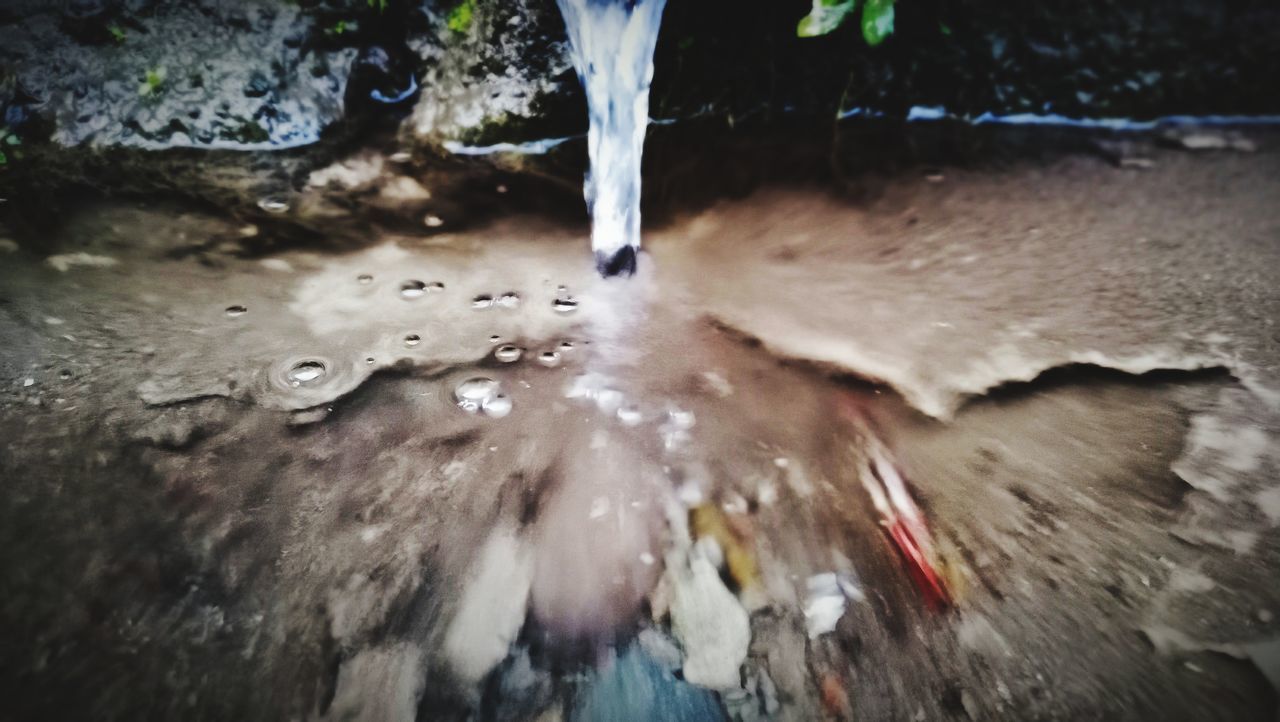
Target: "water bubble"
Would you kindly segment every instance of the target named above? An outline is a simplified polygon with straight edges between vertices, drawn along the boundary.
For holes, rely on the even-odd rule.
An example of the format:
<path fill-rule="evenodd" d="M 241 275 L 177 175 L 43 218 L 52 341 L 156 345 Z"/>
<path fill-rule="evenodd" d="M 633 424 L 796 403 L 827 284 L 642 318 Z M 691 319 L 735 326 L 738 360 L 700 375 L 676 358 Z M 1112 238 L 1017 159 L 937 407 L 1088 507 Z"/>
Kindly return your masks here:
<path fill-rule="evenodd" d="M 524 350 L 517 346 L 510 344 L 506 344 L 497 348 L 494 353 L 494 356 L 497 361 L 504 363 L 510 363 L 520 360 Z"/>
<path fill-rule="evenodd" d="M 502 418 L 508 415 L 511 411 L 513 407 L 512 399 L 504 394 L 498 393 L 489 397 L 482 402 L 481 407 L 482 412 L 486 415 L 495 418 Z"/>
<path fill-rule="evenodd" d="M 268 197 L 259 200 L 257 205 L 261 209 L 269 213 L 278 214 L 289 211 L 289 205 L 285 200 L 275 197 Z"/>
<path fill-rule="evenodd" d="M 559 366 L 561 362 L 561 358 L 559 353 L 553 350 L 547 350 L 538 355 L 538 362 L 542 365 L 549 368 Z"/>
<path fill-rule="evenodd" d="M 571 351 L 575 348 L 575 344 L 572 341 L 566 340 L 559 345 L 559 349 L 562 353 Z"/>
<path fill-rule="evenodd" d="M 514 292 L 508 292 L 501 295 L 495 302 L 500 307 L 508 309 L 513 309 L 519 306 L 521 300 L 519 295 Z"/>
<path fill-rule="evenodd" d="M 442 226 L 444 222 L 443 219 L 435 215 L 427 215 L 424 219 L 424 224 L 428 227 L 434 228 Z"/>
<path fill-rule="evenodd" d="M 494 304 L 494 300 L 492 296 L 488 294 L 482 294 L 475 296 L 472 300 L 471 305 L 473 309 L 482 310 L 491 308 Z"/>
<path fill-rule="evenodd" d="M 426 292 L 427 284 L 419 280 L 407 280 L 402 283 L 400 291 L 401 296 L 406 299 L 415 299 L 423 296 Z"/>
<path fill-rule="evenodd" d="M 435 281 L 437 282 L 431 282 L 426 285 L 426 291 L 429 293 L 437 293 L 442 292 L 445 288 L 445 284 L 441 282 Z"/>
<path fill-rule="evenodd" d="M 494 408 L 501 412 L 502 403 L 496 400 L 500 395 L 500 385 L 498 381 L 487 377 L 473 377 L 461 382 L 454 390 L 454 396 L 457 406 L 468 413 L 477 413 L 484 409 L 485 404 L 495 404 Z M 511 410 L 507 401 L 507 411 Z"/>
<path fill-rule="evenodd" d="M 489 339 L 490 343 L 495 344 L 501 340 L 500 336 L 495 334 L 490 336 Z"/>
<path fill-rule="evenodd" d="M 410 334 L 405 336 L 404 341 L 405 346 L 410 348 L 415 347 L 420 344 L 421 340 L 420 336 L 416 334 Z"/>
<path fill-rule="evenodd" d="M 307 360 L 296 363 L 286 374 L 286 379 L 289 385 L 294 388 L 315 382 L 323 378 L 327 372 L 325 365 L 321 362 L 316 360 Z"/>
<path fill-rule="evenodd" d="M 693 412 L 676 408 L 668 411 L 668 418 L 672 426 L 678 429 L 685 430 L 692 428 L 695 423 L 695 417 Z"/>
<path fill-rule="evenodd" d="M 627 426 L 635 426 L 643 421 L 643 415 L 641 411 L 637 406 L 631 405 L 625 405 L 618 408 L 616 414 L 620 422 Z"/>
<path fill-rule="evenodd" d="M 365 360 L 366 364 L 371 365 L 375 364 L 375 358 L 373 357 L 367 357 Z"/>
<path fill-rule="evenodd" d="M 576 311 L 578 307 L 578 302 L 573 298 L 565 296 L 558 296 L 552 303 L 553 310 L 561 314 L 567 314 Z"/>
<path fill-rule="evenodd" d="M 595 400 L 598 409 L 607 414 L 612 414 L 620 408 L 624 400 L 623 394 L 618 390 L 611 388 L 602 388 L 597 392 Z"/>
<path fill-rule="evenodd" d="M 225 310 L 225 314 L 229 317 L 233 318 L 241 316 L 247 312 L 247 308 L 242 305 L 230 305 Z"/>
<path fill-rule="evenodd" d="M 368 284 L 372 282 L 373 278 L 372 274 L 360 274 L 357 278 L 358 283 L 363 284 Z"/>
<path fill-rule="evenodd" d="M 63 380 L 69 380 L 72 376 L 71 371 L 64 369 L 59 373 L 59 378 Z"/>

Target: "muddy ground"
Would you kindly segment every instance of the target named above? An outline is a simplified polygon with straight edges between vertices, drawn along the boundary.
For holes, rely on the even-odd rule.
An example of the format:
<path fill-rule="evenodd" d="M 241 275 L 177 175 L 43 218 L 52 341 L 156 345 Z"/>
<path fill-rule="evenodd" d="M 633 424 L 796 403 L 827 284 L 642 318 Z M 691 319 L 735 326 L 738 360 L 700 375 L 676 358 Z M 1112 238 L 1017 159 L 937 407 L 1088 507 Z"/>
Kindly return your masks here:
<path fill-rule="evenodd" d="M 583 226 L 518 215 L 461 233 L 377 234 L 351 250 L 254 252 L 266 230 L 202 210 L 127 200 L 85 202 L 37 252 L 6 239 L 0 251 L 0 639 L 0 681 L 13 719 L 964 719 L 1275 719 L 1280 604 L 1280 446 L 1280 138 L 1260 133 L 1256 153 L 1155 151 L 1140 170 L 1082 156 L 894 178 L 875 198 L 850 201 L 821 186 L 768 188 L 649 229 L 639 276 L 626 282 L 594 279 Z M 901 472 L 927 523 L 944 595 L 931 591 L 882 523 L 867 473 Z M 812 578 L 832 572 L 844 583 L 833 628 L 814 630 Z M 470 414 L 454 398 L 465 380 L 493 379 L 505 400 Z"/>

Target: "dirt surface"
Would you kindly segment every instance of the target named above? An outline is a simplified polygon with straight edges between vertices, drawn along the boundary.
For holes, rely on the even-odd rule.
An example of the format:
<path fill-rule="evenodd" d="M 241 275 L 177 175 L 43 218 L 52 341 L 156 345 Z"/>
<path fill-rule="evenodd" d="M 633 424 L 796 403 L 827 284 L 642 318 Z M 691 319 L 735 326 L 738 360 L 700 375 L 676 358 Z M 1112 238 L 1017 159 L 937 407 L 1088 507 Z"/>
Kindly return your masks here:
<path fill-rule="evenodd" d="M 13 719 L 653 719 L 1112 719 L 1274 719 L 1277 650 L 1280 390 L 1280 155 L 1265 135 L 1258 153 L 1157 153 L 1149 170 L 1119 169 L 1087 157 L 894 181 L 874 203 L 850 204 L 819 188 L 764 191 L 651 231 L 640 274 L 628 283 L 594 279 L 583 230 L 517 216 L 472 233 L 372 237 L 361 250 L 247 257 L 258 229 L 177 207 L 89 203 L 67 220 L 47 257 L 7 243 L 0 250 L 0 579 L 0 678 Z M 924 560 L 914 564 L 871 489 L 898 472 L 928 528 L 915 530 Z M 470 414 L 455 402 L 463 381 L 492 378 L 506 400 Z M 507 343 L 523 351 L 514 362 L 497 358 Z M 843 609 L 826 629 L 821 604 Z M 822 574 L 842 584 L 823 597 Z"/>

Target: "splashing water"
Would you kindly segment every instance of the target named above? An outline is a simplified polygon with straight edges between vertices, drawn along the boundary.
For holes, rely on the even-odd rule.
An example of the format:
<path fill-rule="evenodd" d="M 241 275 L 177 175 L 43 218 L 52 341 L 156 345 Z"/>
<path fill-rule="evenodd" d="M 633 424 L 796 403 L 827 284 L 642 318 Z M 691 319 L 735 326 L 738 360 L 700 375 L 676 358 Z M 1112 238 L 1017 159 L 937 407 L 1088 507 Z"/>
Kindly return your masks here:
<path fill-rule="evenodd" d="M 592 246 L 599 272 L 604 276 L 632 275 L 636 267 L 636 252 L 640 243 L 640 219 L 641 157 L 648 120 L 649 90 L 653 72 L 653 53 L 665 0 L 556 0 L 566 24 L 575 68 L 587 95 L 589 119 L 588 148 L 590 167 L 583 190 L 592 219 Z"/>

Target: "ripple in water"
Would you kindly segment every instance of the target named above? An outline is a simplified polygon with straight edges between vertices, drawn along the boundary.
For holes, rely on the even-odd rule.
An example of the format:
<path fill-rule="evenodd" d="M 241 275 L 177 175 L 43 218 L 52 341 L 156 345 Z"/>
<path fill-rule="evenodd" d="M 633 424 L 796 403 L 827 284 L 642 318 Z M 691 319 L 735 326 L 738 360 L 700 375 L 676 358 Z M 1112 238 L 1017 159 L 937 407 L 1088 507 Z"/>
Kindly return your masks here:
<path fill-rule="evenodd" d="M 405 336 L 404 341 L 404 345 L 410 348 L 418 346 L 420 344 L 421 340 L 420 336 L 416 334 L 410 334 Z"/>
<path fill-rule="evenodd" d="M 295 388 L 314 383 L 324 378 L 327 372 L 325 365 L 321 362 L 316 360 L 307 360 L 296 363 L 287 371 L 285 378 L 289 386 Z"/>
<path fill-rule="evenodd" d="M 228 317 L 235 318 L 247 313 L 247 308 L 242 305 L 233 305 L 228 307 L 225 309 L 225 313 Z"/>
<path fill-rule="evenodd" d="M 502 363 L 512 363 L 519 360 L 523 353 L 523 349 L 517 346 L 510 344 L 506 344 L 497 348 L 494 353 L 495 359 Z"/>

